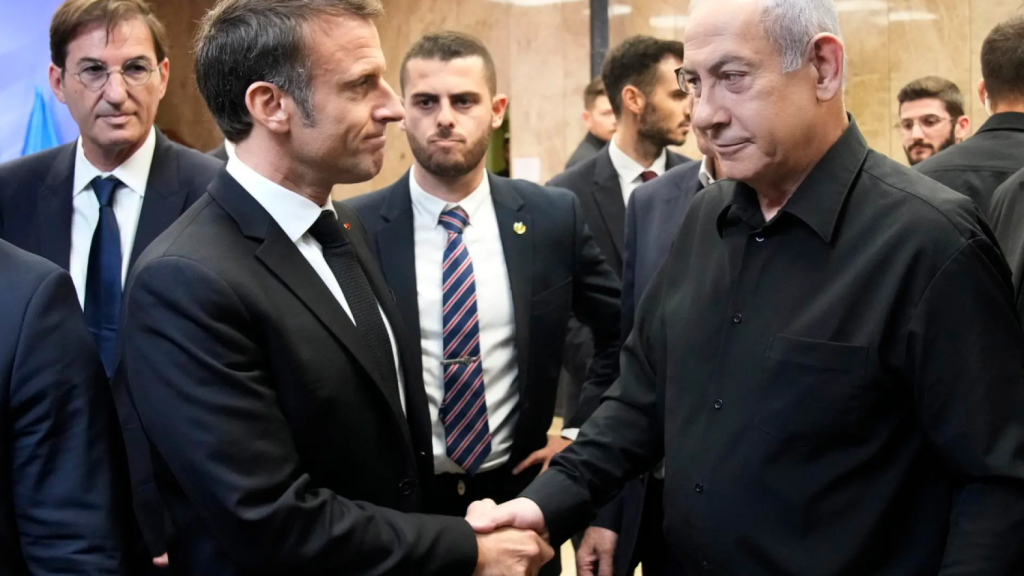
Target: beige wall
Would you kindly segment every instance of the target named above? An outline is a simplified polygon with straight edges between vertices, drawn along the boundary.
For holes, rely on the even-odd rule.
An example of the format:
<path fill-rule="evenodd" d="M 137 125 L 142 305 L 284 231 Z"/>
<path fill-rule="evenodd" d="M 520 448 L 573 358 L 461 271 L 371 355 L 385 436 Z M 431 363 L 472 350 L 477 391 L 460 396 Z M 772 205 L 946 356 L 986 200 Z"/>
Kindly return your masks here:
<path fill-rule="evenodd" d="M 413 41 L 430 30 L 455 29 L 478 35 L 490 47 L 497 65 L 499 89 L 510 97 L 510 127 L 513 158 L 539 158 L 542 181 L 558 173 L 585 132 L 580 119 L 583 89 L 589 79 L 589 2 L 580 0 L 383 0 L 388 14 L 379 27 L 385 55 L 389 64 L 388 81 L 398 90 L 398 69 L 403 53 Z M 908 81 L 926 74 L 940 74 L 954 80 L 965 93 L 975 128 L 985 120 L 985 110 L 977 99 L 975 87 L 980 79 L 979 46 L 992 25 L 1018 12 L 1021 0 L 837 0 L 849 57 L 847 103 L 872 146 L 905 162 L 895 125 L 897 118 L 896 92 Z M 186 141 L 202 150 L 219 144 L 219 135 L 194 88 L 189 49 L 196 22 L 213 0 L 152 0 L 172 34 L 172 82 L 157 121 L 162 128 L 174 130 Z M 682 40 L 689 0 L 610 0 L 610 38 L 612 46 L 629 35 L 641 33 Z M 378 188 L 396 180 L 411 165 L 411 155 L 404 134 L 392 125 L 383 171 L 371 183 L 337 188 L 336 193 L 343 197 Z M 692 139 L 681 150 L 691 157 L 699 156 Z"/>

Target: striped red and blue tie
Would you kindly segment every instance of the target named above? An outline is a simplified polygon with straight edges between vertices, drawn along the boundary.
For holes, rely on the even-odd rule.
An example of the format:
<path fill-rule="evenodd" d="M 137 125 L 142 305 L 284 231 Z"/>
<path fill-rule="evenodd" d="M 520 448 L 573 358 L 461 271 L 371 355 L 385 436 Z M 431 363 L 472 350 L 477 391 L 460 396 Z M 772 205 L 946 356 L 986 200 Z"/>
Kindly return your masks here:
<path fill-rule="evenodd" d="M 456 207 L 441 214 L 439 222 L 447 232 L 447 241 L 443 258 L 443 362 L 445 393 L 440 409 L 446 434 L 446 450 L 449 458 L 469 473 L 473 475 L 491 452 L 491 440 L 481 359 L 479 323 L 474 270 L 470 255 L 463 241 L 462 234 L 469 221 L 468 216 L 462 208 Z"/>

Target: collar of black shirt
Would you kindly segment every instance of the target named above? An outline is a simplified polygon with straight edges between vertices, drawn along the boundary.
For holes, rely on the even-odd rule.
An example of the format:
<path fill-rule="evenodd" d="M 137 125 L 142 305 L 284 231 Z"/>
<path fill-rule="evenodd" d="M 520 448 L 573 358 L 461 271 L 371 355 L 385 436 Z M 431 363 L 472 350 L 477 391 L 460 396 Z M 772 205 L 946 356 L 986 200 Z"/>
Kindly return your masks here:
<path fill-rule="evenodd" d="M 1024 131 L 1024 113 L 1014 112 L 1003 112 L 992 115 L 982 126 L 976 133 L 1000 130 L 1009 130 Z"/>
<path fill-rule="evenodd" d="M 718 215 L 717 224 L 719 236 L 724 238 L 724 230 L 741 218 L 756 229 L 770 226 L 784 218 L 795 217 L 813 229 L 825 243 L 830 243 L 837 222 L 847 195 L 853 185 L 867 155 L 869 147 L 851 116 L 849 125 L 842 135 L 815 166 L 772 221 L 766 223 L 755 191 L 746 184 L 736 181 L 723 181 L 721 185 L 729 187 L 722 193 L 725 203 Z"/>

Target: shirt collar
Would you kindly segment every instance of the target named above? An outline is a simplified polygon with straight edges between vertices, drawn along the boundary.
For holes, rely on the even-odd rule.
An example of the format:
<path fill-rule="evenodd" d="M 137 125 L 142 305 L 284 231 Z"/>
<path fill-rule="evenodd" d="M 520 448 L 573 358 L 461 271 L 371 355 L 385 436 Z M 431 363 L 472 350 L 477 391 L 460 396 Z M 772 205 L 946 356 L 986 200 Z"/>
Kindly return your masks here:
<path fill-rule="evenodd" d="M 415 213 L 427 221 L 439 225 L 439 219 L 442 213 L 456 206 L 461 206 L 466 212 L 469 219 L 469 226 L 473 226 L 474 217 L 491 197 L 489 176 L 486 172 L 479 186 L 469 195 L 458 203 L 447 202 L 430 194 L 424 190 L 416 180 L 416 172 L 421 169 L 414 165 L 411 170 L 409 181 L 411 199 Z"/>
<path fill-rule="evenodd" d="M 614 137 L 608 144 L 609 153 L 611 161 L 618 175 L 627 182 L 632 182 L 639 178 L 644 171 L 651 171 L 660 176 L 665 173 L 667 162 L 667 150 L 663 148 L 661 153 L 649 168 L 645 168 L 627 155 L 618 147 Z"/>
<path fill-rule="evenodd" d="M 144 197 L 154 156 L 156 145 L 156 130 L 151 127 L 150 133 L 140 148 L 122 164 L 110 172 L 102 172 L 97 168 L 86 158 L 81 136 L 77 140 L 76 155 L 73 185 L 73 197 L 85 191 L 95 177 L 115 176 L 123 185 Z"/>
<path fill-rule="evenodd" d="M 992 115 L 982 126 L 977 133 L 999 130 L 1011 130 L 1024 131 L 1024 113 L 1014 112 L 1003 112 Z"/>
<path fill-rule="evenodd" d="M 774 221 L 778 221 L 784 213 L 795 216 L 813 229 L 826 243 L 830 243 L 847 195 L 852 187 L 870 149 L 851 116 L 849 125 L 838 141 L 832 146 L 815 166 L 779 212 Z M 718 216 L 717 223 L 719 235 L 723 236 L 732 214 L 750 221 L 753 216 L 761 214 L 759 202 L 755 191 L 742 182 L 733 182 L 727 194 L 726 202 Z"/>
<path fill-rule="evenodd" d="M 704 187 L 707 187 L 714 183 L 716 179 L 710 175 L 709 164 L 707 156 L 703 156 L 701 162 L 698 175 L 699 180 Z"/>
<path fill-rule="evenodd" d="M 305 234 L 316 221 L 324 209 L 336 214 L 330 197 L 322 208 L 305 197 L 273 182 L 255 171 L 236 156 L 231 156 L 225 169 L 270 215 L 291 241 L 295 243 Z"/>

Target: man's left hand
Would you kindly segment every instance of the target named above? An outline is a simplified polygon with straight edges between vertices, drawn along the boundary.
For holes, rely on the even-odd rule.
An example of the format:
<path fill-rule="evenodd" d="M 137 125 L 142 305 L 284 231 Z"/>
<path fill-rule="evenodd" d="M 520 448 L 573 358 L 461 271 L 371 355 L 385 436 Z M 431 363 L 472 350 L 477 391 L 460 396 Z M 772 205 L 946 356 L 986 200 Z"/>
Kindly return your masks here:
<path fill-rule="evenodd" d="M 536 451 L 531 454 L 514 469 L 513 474 L 516 475 L 533 466 L 538 464 L 542 464 L 541 474 L 547 470 L 552 458 L 567 447 L 571 445 L 572 441 L 559 436 L 549 435 L 548 443 L 544 448 Z"/>

